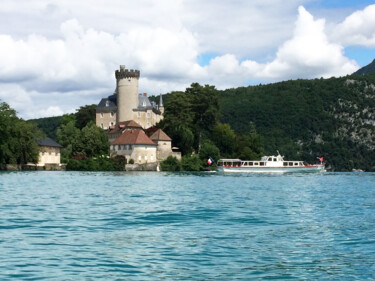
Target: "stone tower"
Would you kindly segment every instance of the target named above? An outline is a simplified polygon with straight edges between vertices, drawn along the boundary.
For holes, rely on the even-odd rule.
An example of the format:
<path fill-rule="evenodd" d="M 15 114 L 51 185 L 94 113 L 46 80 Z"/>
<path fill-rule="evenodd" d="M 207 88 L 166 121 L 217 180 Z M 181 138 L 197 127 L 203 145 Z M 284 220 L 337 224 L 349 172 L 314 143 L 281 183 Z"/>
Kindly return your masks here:
<path fill-rule="evenodd" d="M 140 71 L 131 69 L 131 70 L 126 69 L 124 65 L 120 65 L 120 70 L 115 71 L 116 82 L 117 100 L 117 123 L 124 121 L 133 120 L 133 109 L 136 109 L 138 106 L 138 83 L 140 75 Z"/>

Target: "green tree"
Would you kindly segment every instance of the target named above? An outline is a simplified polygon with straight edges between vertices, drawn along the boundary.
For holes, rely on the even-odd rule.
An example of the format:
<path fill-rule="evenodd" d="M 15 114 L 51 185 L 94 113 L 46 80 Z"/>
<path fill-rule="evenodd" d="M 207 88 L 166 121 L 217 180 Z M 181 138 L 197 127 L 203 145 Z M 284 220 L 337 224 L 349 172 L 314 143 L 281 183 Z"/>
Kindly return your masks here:
<path fill-rule="evenodd" d="M 219 149 L 222 155 L 226 157 L 231 157 L 235 149 L 236 145 L 236 136 L 235 132 L 231 129 L 230 125 L 228 124 L 217 123 L 213 129 L 212 132 L 211 139 L 216 145 Z"/>
<path fill-rule="evenodd" d="M 109 153 L 109 148 L 108 137 L 106 133 L 100 128 L 96 126 L 94 122 L 91 122 L 85 126 L 82 130 L 81 146 L 84 146 L 85 155 L 88 157 L 93 157 L 97 156 L 108 155 Z"/>
<path fill-rule="evenodd" d="M 62 160 L 65 161 L 73 156 L 78 155 L 85 155 L 85 148 L 82 142 L 82 134 L 79 129 L 75 127 L 75 120 L 67 120 L 67 123 L 63 122 L 63 123 L 57 131 L 57 139 L 58 143 L 62 145 L 63 149 L 61 151 Z"/>
<path fill-rule="evenodd" d="M 217 146 L 209 141 L 204 141 L 203 143 L 199 154 L 199 158 L 201 159 L 203 168 L 204 167 L 208 167 L 207 160 L 211 157 L 214 161 L 214 166 L 217 164 L 215 164 L 220 158 L 220 152 Z"/>
<path fill-rule="evenodd" d="M 36 143 L 35 138 L 42 136 L 41 132 L 35 125 L 18 118 L 14 109 L 4 102 L 0 103 L 0 165 L 2 166 L 6 164 L 24 164 L 28 162 L 36 163 L 38 160 L 38 147 Z"/>
<path fill-rule="evenodd" d="M 76 117 L 76 124 L 77 128 L 82 129 L 86 126 L 91 122 L 94 122 L 95 124 L 96 116 L 96 104 L 92 104 L 92 105 L 81 106 L 77 111 L 75 115 Z"/>
<path fill-rule="evenodd" d="M 193 122 L 194 122 L 196 141 L 197 139 L 197 149 L 199 154 L 201 145 L 202 135 L 203 131 L 211 131 L 215 124 L 217 123 L 219 115 L 219 105 L 217 91 L 214 86 L 206 85 L 202 86 L 197 83 L 193 83 L 190 88 L 186 88 L 186 94 L 192 97 L 191 100 L 191 106 L 194 117 Z"/>

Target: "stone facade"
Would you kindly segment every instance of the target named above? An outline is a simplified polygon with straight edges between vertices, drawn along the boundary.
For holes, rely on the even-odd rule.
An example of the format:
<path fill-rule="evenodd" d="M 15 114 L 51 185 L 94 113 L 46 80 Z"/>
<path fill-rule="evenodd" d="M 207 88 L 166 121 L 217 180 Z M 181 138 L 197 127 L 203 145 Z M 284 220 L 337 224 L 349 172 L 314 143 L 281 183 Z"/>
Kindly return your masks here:
<path fill-rule="evenodd" d="M 97 126 L 101 127 L 102 129 L 106 129 L 116 124 L 116 120 L 117 116 L 116 111 L 112 111 L 108 112 L 102 112 L 96 113 L 96 122 Z"/>
<path fill-rule="evenodd" d="M 113 95 L 103 98 L 98 105 L 96 109 L 96 125 L 106 130 L 119 123 L 131 120 L 135 120 L 137 122 L 145 129 L 153 126 L 161 120 L 163 119 L 164 108 L 162 98 L 160 95 L 160 101 L 158 105 L 152 102 L 148 99 L 147 94 L 138 94 L 138 85 L 140 74 L 140 70 L 129 70 L 124 67 L 126 66 L 120 66 L 120 70 L 115 70 L 116 84 L 116 89 Z"/>

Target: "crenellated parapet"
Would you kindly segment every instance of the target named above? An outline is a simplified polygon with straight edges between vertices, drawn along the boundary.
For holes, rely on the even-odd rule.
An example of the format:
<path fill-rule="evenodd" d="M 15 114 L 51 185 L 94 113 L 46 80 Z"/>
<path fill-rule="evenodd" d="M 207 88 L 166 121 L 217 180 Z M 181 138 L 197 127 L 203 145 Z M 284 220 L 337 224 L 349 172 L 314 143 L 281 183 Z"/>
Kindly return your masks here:
<path fill-rule="evenodd" d="M 121 79 L 130 78 L 135 78 L 139 79 L 140 75 L 140 70 L 126 69 L 124 65 L 121 65 L 120 68 L 120 70 L 116 70 L 115 72 L 115 76 L 117 80 Z"/>

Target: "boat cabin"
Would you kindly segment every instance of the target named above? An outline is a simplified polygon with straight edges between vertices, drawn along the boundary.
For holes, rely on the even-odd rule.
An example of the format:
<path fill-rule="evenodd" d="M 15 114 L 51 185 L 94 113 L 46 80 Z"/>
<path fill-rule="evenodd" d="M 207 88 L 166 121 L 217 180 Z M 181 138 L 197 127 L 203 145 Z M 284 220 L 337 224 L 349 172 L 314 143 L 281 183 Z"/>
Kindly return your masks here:
<path fill-rule="evenodd" d="M 245 161 L 238 159 L 220 159 L 218 162 L 218 166 L 229 167 L 303 167 L 305 166 L 303 162 L 304 161 L 284 161 L 283 157 L 280 155 L 276 155 L 278 156 L 263 156 L 260 161 L 256 161 L 248 160 L 250 161 Z"/>

